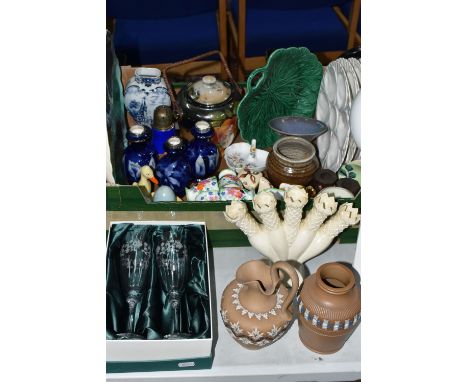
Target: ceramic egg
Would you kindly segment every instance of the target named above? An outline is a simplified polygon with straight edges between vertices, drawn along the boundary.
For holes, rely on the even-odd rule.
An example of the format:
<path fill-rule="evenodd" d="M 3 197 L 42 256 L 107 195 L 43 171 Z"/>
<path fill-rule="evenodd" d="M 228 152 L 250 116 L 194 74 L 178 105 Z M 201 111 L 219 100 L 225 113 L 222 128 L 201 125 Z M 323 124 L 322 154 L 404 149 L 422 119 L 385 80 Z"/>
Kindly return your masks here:
<path fill-rule="evenodd" d="M 154 194 L 153 201 L 155 202 L 176 201 L 176 196 L 174 192 L 170 187 L 164 185 L 160 185 Z"/>

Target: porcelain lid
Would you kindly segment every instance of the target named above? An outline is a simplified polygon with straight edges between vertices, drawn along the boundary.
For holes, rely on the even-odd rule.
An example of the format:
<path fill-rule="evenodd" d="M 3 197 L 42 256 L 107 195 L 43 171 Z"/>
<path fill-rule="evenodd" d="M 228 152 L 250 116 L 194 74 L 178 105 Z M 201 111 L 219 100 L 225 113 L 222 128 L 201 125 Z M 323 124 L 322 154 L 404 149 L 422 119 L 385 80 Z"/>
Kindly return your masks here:
<path fill-rule="evenodd" d="M 199 103 L 206 105 L 213 105 L 225 102 L 231 95 L 231 89 L 225 85 L 222 81 L 217 80 L 214 76 L 210 75 L 205 75 L 201 80 L 197 81 L 190 85 L 187 89 L 189 97 L 193 100 Z"/>

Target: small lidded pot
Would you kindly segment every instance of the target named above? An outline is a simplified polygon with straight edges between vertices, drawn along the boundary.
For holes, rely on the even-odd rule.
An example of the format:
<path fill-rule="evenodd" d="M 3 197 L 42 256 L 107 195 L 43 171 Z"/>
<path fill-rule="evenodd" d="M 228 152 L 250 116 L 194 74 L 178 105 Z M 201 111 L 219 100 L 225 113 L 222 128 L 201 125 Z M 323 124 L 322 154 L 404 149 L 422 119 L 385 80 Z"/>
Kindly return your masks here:
<path fill-rule="evenodd" d="M 320 165 L 316 155 L 316 151 L 311 142 L 299 137 L 288 136 L 280 139 L 273 144 L 273 149 L 268 156 L 266 166 L 266 172 L 268 178 L 274 187 L 278 188 L 281 183 L 287 183 L 293 185 L 301 185 L 305 187 L 310 185 L 314 174 Z"/>
<path fill-rule="evenodd" d="M 303 344 L 312 351 L 324 354 L 334 353 L 341 349 L 360 321 L 361 302 L 360 297 L 360 288 L 356 286 L 354 274 L 349 267 L 339 263 L 327 263 L 320 266 L 315 274 L 308 276 L 305 280 L 300 294 L 297 298 L 299 313 L 299 337 Z"/>
<path fill-rule="evenodd" d="M 182 110 L 183 116 L 181 123 L 182 127 L 189 130 L 198 120 L 206 120 L 214 130 L 213 142 L 224 148 L 228 147 L 233 141 L 237 133 L 237 124 L 235 116 L 236 107 L 241 95 L 236 92 L 231 84 L 224 81 L 219 81 L 215 76 L 207 75 L 200 80 L 187 84 L 179 93 L 177 97 L 177 102 Z"/>

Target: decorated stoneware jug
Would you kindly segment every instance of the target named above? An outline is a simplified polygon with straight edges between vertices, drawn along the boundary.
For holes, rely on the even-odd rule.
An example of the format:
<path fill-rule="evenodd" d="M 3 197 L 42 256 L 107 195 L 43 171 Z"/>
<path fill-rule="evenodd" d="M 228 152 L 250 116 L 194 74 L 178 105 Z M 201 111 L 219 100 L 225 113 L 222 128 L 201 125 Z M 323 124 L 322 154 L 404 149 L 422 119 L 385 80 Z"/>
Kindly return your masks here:
<path fill-rule="evenodd" d="M 132 117 L 138 124 L 150 127 L 153 125 L 153 117 L 155 108 L 160 105 L 172 105 L 168 94 L 166 85 L 164 81 L 161 77 L 161 71 L 156 68 L 136 68 L 134 77 L 129 80 L 126 86 L 124 99 L 126 108 Z"/>
<path fill-rule="evenodd" d="M 191 173 L 190 165 L 186 158 L 185 146 L 184 141 L 180 138 L 175 136 L 170 138 L 169 138 L 165 144 L 165 150 L 167 151 L 167 155 L 163 156 L 159 161 L 156 167 L 156 176 L 160 185 L 170 186 L 178 197 L 182 198 L 185 194 L 185 188 L 190 184 L 192 176 Z"/>
<path fill-rule="evenodd" d="M 127 132 L 126 136 L 128 141 L 128 145 L 124 152 L 124 168 L 127 180 L 130 185 L 136 182 L 139 182 L 141 177 L 141 167 L 148 165 L 153 170 L 155 170 L 157 161 L 157 153 L 151 142 L 151 131 L 150 129 L 140 125 L 133 125 Z"/>
<path fill-rule="evenodd" d="M 284 261 L 277 262 L 270 266 L 259 260 L 252 260 L 241 265 L 236 272 L 236 279 L 230 282 L 223 292 L 221 303 L 221 314 L 223 322 L 231 336 L 241 345 L 252 350 L 260 349 L 278 340 L 284 335 L 293 319 L 289 308 L 296 294 L 299 284 L 297 273 L 293 267 Z M 283 271 L 291 278 L 292 286 L 289 290 L 281 283 L 279 270 Z"/>
<path fill-rule="evenodd" d="M 219 164 L 219 154 L 217 146 L 213 143 L 210 140 L 213 135 L 213 130 L 207 121 L 198 121 L 192 129 L 192 134 L 194 135 L 195 139 L 190 142 L 186 152 L 187 158 L 190 164 L 194 180 L 200 181 L 214 174 Z"/>
<path fill-rule="evenodd" d="M 303 344 L 312 351 L 324 354 L 334 353 L 341 349 L 360 321 L 360 312 L 361 308 L 360 297 L 360 288 L 356 286 L 354 274 L 347 266 L 339 263 L 326 263 L 319 267 L 316 273 L 306 278 L 300 294 L 297 298 L 299 310 L 299 336 Z"/>

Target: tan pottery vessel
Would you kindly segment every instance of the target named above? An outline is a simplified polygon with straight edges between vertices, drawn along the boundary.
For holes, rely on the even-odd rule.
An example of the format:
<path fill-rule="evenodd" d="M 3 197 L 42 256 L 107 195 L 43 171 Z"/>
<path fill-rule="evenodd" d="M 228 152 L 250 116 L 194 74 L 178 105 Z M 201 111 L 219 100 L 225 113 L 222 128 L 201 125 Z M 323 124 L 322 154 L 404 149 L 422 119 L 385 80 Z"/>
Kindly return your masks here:
<path fill-rule="evenodd" d="M 224 290 L 221 300 L 221 314 L 223 322 L 229 333 L 240 345 L 252 350 L 260 349 L 276 341 L 283 336 L 288 329 L 293 318 L 289 308 L 297 292 L 299 285 L 298 277 L 294 268 L 286 262 L 282 261 L 277 262 L 270 266 L 259 260 L 252 260 L 241 265 L 236 272 L 236 279 L 230 282 Z M 290 278 L 293 286 L 289 290 L 281 283 L 280 270 L 285 272 Z"/>
<path fill-rule="evenodd" d="M 299 335 L 302 342 L 306 347 L 315 352 L 325 354 L 334 353 L 341 349 L 360 321 L 361 304 L 360 299 L 360 288 L 355 285 L 355 278 L 353 273 L 347 266 L 337 263 L 328 263 L 320 266 L 315 274 L 311 275 L 305 279 L 301 292 L 297 299 L 299 311 Z"/>
<path fill-rule="evenodd" d="M 316 155 L 316 151 L 312 143 L 302 138 L 289 136 L 279 139 L 273 146 L 273 150 L 269 154 L 267 158 L 266 171 L 269 181 L 277 188 L 283 183 L 297 185 L 308 186 L 312 182 L 314 173 L 320 166 L 319 162 Z"/>

